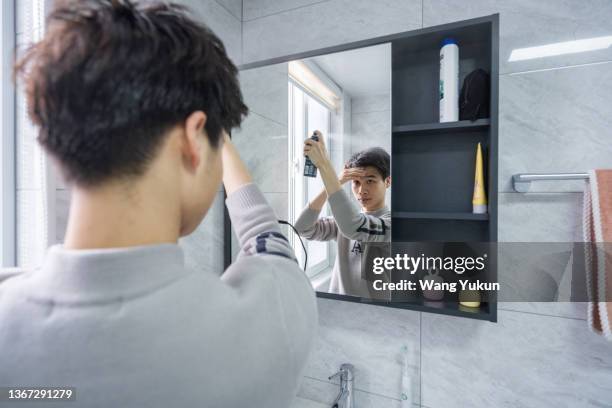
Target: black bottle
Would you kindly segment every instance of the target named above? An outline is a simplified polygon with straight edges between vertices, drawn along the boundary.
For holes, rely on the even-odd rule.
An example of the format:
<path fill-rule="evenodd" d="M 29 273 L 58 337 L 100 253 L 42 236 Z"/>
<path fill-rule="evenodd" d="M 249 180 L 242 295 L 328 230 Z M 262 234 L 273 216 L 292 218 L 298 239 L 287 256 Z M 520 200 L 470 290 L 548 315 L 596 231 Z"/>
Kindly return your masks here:
<path fill-rule="evenodd" d="M 313 178 L 317 176 L 317 168 L 314 164 L 309 158 L 310 157 L 306 156 L 304 170 L 304 176 L 309 177 L 313 177 Z M 317 135 L 313 133 L 313 134 L 310 138 L 316 141 L 320 140 L 319 139 Z"/>

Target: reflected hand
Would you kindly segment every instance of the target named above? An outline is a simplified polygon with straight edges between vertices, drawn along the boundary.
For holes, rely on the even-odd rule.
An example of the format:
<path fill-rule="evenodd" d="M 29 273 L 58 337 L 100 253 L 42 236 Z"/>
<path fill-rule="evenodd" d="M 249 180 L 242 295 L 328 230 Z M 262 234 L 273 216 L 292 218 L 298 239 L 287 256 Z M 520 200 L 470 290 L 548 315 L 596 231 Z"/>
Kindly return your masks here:
<path fill-rule="evenodd" d="M 365 170 L 360 168 L 344 168 L 340 174 L 339 179 L 340 184 L 344 184 L 349 181 L 355 180 L 365 176 Z"/>
<path fill-rule="evenodd" d="M 309 138 L 304 141 L 304 155 L 309 157 L 312 162 L 319 168 L 328 162 L 329 162 L 329 158 L 324 141 L 323 134 L 317 130 L 313 133 L 318 136 L 319 140 L 317 141 Z"/>

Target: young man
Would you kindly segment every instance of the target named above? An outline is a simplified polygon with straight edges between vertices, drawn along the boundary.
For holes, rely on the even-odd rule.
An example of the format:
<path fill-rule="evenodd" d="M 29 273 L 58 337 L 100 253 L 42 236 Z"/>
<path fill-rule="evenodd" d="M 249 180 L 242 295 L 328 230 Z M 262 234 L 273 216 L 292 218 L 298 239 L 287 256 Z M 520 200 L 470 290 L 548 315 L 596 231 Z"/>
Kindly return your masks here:
<path fill-rule="evenodd" d="M 82 0 L 62 2 L 49 16 L 46 34 L 17 67 L 25 82 L 31 118 L 40 128 L 39 140 L 72 185 L 72 200 L 65 243 L 51 248 L 41 269 L 5 280 L 0 286 L 0 387 L 75 387 L 76 402 L 56 401 L 54 406 L 97 407 L 289 407 L 296 392 L 317 326 L 315 295 L 262 193 L 253 183 L 227 134 L 247 113 L 237 81 L 237 71 L 220 40 L 202 24 L 196 22 L 179 6 L 164 3 L 136 6 L 127 0 Z M 176 240 L 197 228 L 219 190 L 222 180 L 228 195 L 226 202 L 241 248 L 238 258 L 219 279 L 217 271 L 188 271 Z"/>
<path fill-rule="evenodd" d="M 323 241 L 337 240 L 337 254 L 333 268 L 329 292 L 363 297 L 384 299 L 388 298 L 388 293 L 376 292 L 368 278 L 362 274 L 361 259 L 368 242 L 391 242 L 391 213 L 385 202 L 385 192 L 390 186 L 390 155 L 381 148 L 370 148 L 353 155 L 338 178 L 326 150 L 321 132 L 316 131 L 320 141 L 308 139 L 304 142 L 304 153 L 318 168 L 325 188 L 303 211 L 296 222 L 296 230 L 307 239 Z M 341 186 L 351 181 L 353 195 L 360 204 L 361 210 L 356 209 Z M 333 217 L 319 218 L 319 213 L 328 199 Z"/>

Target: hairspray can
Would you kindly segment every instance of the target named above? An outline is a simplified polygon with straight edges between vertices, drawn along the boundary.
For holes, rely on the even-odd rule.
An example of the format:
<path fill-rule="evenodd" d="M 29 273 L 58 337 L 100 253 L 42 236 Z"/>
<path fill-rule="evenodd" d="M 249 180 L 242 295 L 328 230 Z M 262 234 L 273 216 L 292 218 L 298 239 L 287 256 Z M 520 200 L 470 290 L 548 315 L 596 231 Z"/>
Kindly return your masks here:
<path fill-rule="evenodd" d="M 309 158 L 310 157 L 306 156 L 304 168 L 304 176 L 309 177 L 316 177 L 317 175 L 317 168 L 314 164 Z M 320 140 L 319 139 L 317 135 L 313 133 L 313 134 L 310 138 L 316 141 Z"/>

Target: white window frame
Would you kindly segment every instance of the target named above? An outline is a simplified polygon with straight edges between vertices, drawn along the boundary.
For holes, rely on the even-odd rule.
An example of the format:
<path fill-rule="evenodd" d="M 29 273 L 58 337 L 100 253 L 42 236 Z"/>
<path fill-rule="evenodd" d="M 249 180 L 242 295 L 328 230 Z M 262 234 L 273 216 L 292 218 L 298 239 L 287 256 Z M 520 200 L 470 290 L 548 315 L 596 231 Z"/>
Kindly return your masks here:
<path fill-rule="evenodd" d="M 56 181 L 51 162 L 40 145 L 36 142 L 38 127 L 31 122 L 26 112 L 23 84 L 18 81 L 15 88 L 15 163 L 17 180 L 16 191 L 16 234 L 15 243 L 16 249 L 15 262 L 18 267 L 30 269 L 41 265 L 47 248 L 56 242 L 55 224 L 56 220 Z M 45 18 L 53 2 L 49 0 L 15 0 L 15 17 L 16 47 L 21 50 L 42 39 L 45 31 Z M 25 178 L 19 173 L 26 161 L 33 173 Z"/>
<path fill-rule="evenodd" d="M 290 222 L 294 224 L 298 215 L 295 210 L 295 199 L 297 183 L 302 183 L 303 196 L 302 201 L 308 196 L 307 183 L 303 182 L 303 174 L 304 160 L 303 156 L 296 156 L 296 140 L 294 121 L 294 106 L 293 87 L 297 87 L 307 95 L 324 105 L 328 111 L 328 122 L 331 128 L 331 112 L 326 103 L 303 87 L 298 83 L 290 78 L 288 85 L 289 121 L 289 141 L 288 145 L 289 153 L 289 192 L 288 197 Z M 314 265 L 308 264 L 306 272 L 307 276 L 313 277 L 331 267 L 330 256 L 330 248 L 331 242 L 327 242 L 325 246 L 325 260 Z M 301 130 L 300 140 L 304 140 L 307 136 L 306 134 L 308 125 L 308 100 L 304 97 L 302 111 L 304 116 L 303 121 L 304 126 Z M 298 257 L 302 257 L 303 250 L 298 238 L 291 234 L 290 241 Z M 327 146 L 329 151 L 330 148 L 328 135 L 324 135 Z M 302 238 L 307 249 L 308 247 L 306 240 Z"/>
<path fill-rule="evenodd" d="M 2 0 L 0 8 L 0 20 L 2 29 L 1 36 L 0 91 L 0 176 L 0 267 L 12 267 L 16 265 L 16 199 L 15 136 L 16 132 L 15 123 L 15 103 L 16 95 L 12 79 L 12 72 L 13 58 L 16 41 L 15 21 L 16 17 L 14 0 Z"/>

